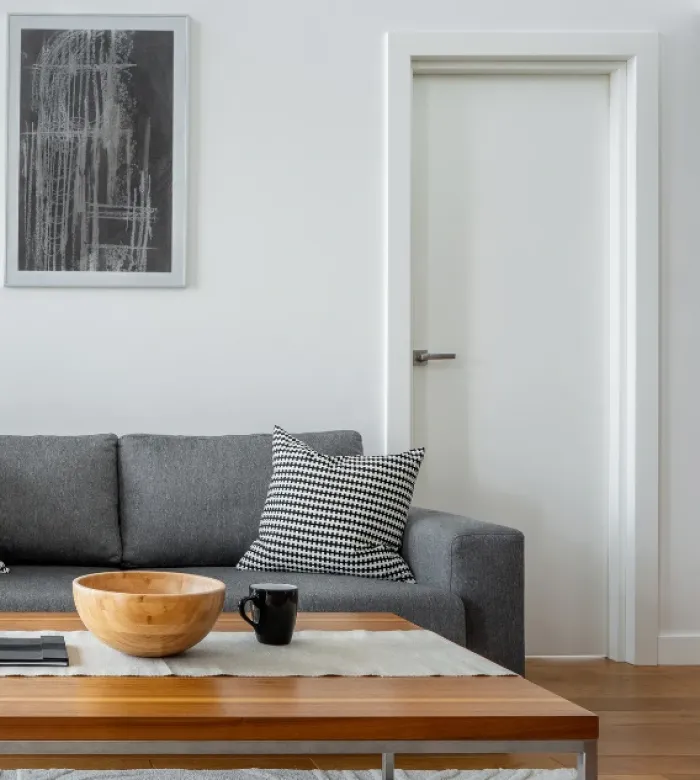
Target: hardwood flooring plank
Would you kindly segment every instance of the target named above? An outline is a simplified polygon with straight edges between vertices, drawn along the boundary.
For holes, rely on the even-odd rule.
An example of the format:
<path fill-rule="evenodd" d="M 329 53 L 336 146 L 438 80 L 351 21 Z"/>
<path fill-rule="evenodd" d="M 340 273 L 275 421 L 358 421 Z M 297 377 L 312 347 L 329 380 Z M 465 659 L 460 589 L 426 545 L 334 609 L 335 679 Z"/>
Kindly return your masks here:
<path fill-rule="evenodd" d="M 598 696 L 579 696 L 574 692 L 569 697 L 581 706 L 600 715 L 609 712 L 666 712 L 679 711 L 700 712 L 700 697 L 657 697 L 651 698 L 640 696 L 619 697 L 614 699 Z M 561 691 L 559 695 L 564 695 Z"/>
<path fill-rule="evenodd" d="M 676 711 L 670 710 L 642 711 L 634 710 L 602 711 L 599 716 L 601 721 L 608 729 L 615 728 L 645 728 L 651 726 L 669 726 L 687 728 L 700 728 L 700 710 L 681 709 Z"/>
<path fill-rule="evenodd" d="M 685 774 L 668 774 L 663 776 L 665 780 L 700 780 L 700 774 L 691 774 L 693 775 Z"/>
<path fill-rule="evenodd" d="M 599 780 L 669 780 L 666 776 L 657 774 L 651 775 L 641 775 L 613 774 L 600 775 Z"/>
<path fill-rule="evenodd" d="M 700 780 L 700 758 L 689 756 L 680 757 L 672 756 L 606 756 L 599 759 L 599 771 L 600 775 L 609 774 L 619 774 L 636 776 L 657 773 L 665 776 L 683 774 L 698 775 Z"/>

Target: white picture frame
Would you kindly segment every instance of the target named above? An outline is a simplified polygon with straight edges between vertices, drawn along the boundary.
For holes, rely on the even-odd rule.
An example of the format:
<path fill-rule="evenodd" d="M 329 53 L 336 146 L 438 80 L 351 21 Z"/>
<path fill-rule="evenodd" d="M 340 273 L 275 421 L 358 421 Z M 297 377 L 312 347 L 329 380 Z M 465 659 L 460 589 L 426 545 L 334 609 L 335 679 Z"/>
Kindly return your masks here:
<path fill-rule="evenodd" d="M 7 95 L 6 246 L 4 282 L 7 287 L 185 287 L 186 281 L 188 173 L 189 21 L 187 16 L 124 15 L 8 15 Z"/>

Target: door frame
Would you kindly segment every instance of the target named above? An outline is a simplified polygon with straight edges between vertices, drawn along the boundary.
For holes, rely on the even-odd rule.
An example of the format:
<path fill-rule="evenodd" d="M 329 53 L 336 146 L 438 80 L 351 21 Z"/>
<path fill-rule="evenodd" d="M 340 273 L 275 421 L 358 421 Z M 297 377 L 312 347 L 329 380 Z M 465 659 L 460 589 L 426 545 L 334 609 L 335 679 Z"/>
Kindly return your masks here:
<path fill-rule="evenodd" d="M 653 32 L 399 32 L 386 35 L 385 58 L 385 200 L 386 309 L 385 446 L 389 452 L 411 447 L 412 397 L 411 279 L 411 148 L 413 74 L 604 74 L 610 77 L 610 325 L 608 558 L 608 657 L 636 664 L 657 664 L 658 654 L 659 326 L 659 180 L 658 35 Z"/>

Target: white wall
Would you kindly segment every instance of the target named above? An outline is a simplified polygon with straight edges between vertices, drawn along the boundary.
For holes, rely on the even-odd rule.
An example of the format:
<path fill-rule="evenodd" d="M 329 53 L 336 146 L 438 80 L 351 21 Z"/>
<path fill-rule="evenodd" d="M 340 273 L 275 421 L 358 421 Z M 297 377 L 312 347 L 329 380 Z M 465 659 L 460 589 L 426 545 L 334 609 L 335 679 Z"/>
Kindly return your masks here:
<path fill-rule="evenodd" d="M 693 0 L 266 0 L 0 0 L 0 11 L 26 12 L 187 13 L 193 18 L 191 172 L 191 242 L 188 289 L 180 291 L 0 289 L 0 432 L 82 433 L 107 430 L 218 433 L 268 430 L 275 421 L 294 430 L 346 426 L 362 430 L 369 450 L 379 449 L 382 435 L 383 287 L 382 230 L 382 48 L 384 31 L 406 29 L 655 29 L 663 33 L 662 80 L 662 345 L 662 629 L 700 635 L 699 509 L 700 505 L 700 362 L 697 355 L 700 311 L 700 51 Z"/>

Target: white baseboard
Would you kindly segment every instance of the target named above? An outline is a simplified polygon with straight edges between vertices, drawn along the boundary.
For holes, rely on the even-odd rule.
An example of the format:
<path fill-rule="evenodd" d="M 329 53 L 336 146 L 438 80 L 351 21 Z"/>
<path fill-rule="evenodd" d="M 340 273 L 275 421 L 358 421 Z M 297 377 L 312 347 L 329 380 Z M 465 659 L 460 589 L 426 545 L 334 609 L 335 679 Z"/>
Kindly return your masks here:
<path fill-rule="evenodd" d="M 531 660 L 555 660 L 578 661 L 583 661 L 600 660 L 607 657 L 603 655 L 586 654 L 588 655 L 526 655 L 526 659 Z"/>
<path fill-rule="evenodd" d="M 700 632 L 661 632 L 658 639 L 658 665 L 700 665 Z M 598 660 L 606 657 L 601 655 L 527 655 L 526 658 L 530 660 L 577 661 L 587 661 Z"/>
<path fill-rule="evenodd" d="M 666 632 L 661 632 L 658 641 L 658 665 L 700 665 L 700 632 L 682 632 L 678 633 Z"/>

